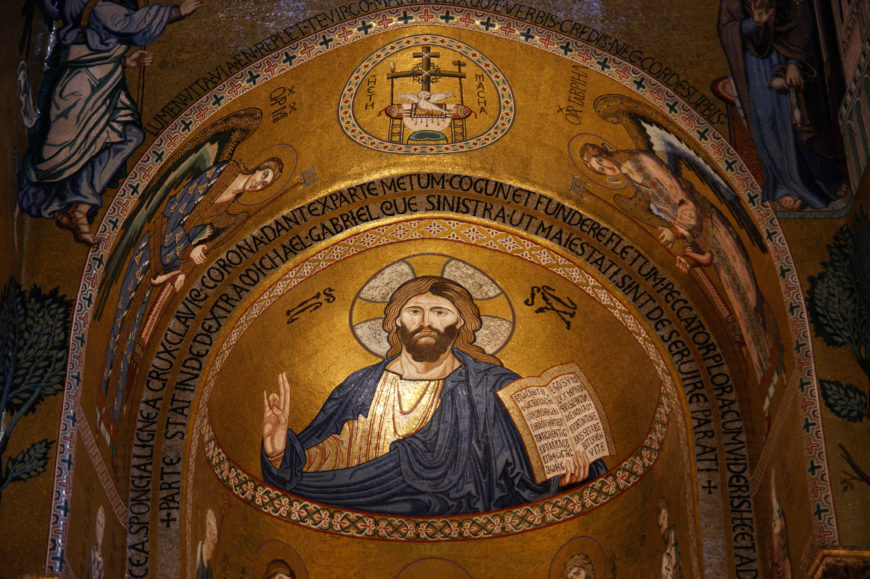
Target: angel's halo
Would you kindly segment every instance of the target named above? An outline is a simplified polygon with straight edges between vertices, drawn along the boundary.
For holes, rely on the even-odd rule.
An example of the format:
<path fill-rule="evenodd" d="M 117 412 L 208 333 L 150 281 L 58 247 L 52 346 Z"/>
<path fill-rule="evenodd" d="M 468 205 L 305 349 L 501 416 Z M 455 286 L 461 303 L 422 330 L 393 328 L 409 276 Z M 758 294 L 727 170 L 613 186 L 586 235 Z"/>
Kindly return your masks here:
<path fill-rule="evenodd" d="M 270 157 L 279 157 L 283 164 L 282 172 L 284 179 L 278 184 L 273 183 L 261 191 L 244 193 L 236 199 L 236 203 L 243 206 L 254 206 L 268 202 L 283 192 L 286 185 L 294 174 L 298 163 L 298 156 L 294 148 L 288 144 L 276 144 L 264 148 L 255 155 L 250 166 L 251 170 Z M 269 154 L 276 150 L 281 150 L 285 154 Z"/>
<path fill-rule="evenodd" d="M 602 137 L 591 133 L 580 133 L 571 138 L 568 145 L 569 155 L 575 167 L 586 177 L 591 181 L 606 188 L 613 190 L 619 190 L 625 188 L 628 184 L 628 180 L 622 175 L 608 176 L 602 175 L 591 170 L 583 160 L 580 151 L 583 145 L 589 143 L 611 152 L 619 149 L 609 141 Z"/>

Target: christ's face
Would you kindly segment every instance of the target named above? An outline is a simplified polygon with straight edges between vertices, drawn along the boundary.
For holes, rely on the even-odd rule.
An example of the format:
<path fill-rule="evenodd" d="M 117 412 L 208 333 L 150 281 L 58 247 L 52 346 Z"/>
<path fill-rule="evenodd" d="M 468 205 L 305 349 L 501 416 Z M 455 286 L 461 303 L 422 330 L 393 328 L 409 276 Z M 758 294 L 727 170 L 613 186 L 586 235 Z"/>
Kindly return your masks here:
<path fill-rule="evenodd" d="M 271 184 L 274 179 L 274 172 L 268 168 L 256 170 L 246 184 L 246 190 L 249 192 L 254 192 L 263 190 L 266 187 Z"/>
<path fill-rule="evenodd" d="M 446 352 L 455 339 L 459 329 L 464 323 L 453 303 L 445 298 L 427 293 L 412 297 L 403 307 L 396 322 L 398 327 L 398 335 L 404 347 L 416 361 L 434 362 Z"/>

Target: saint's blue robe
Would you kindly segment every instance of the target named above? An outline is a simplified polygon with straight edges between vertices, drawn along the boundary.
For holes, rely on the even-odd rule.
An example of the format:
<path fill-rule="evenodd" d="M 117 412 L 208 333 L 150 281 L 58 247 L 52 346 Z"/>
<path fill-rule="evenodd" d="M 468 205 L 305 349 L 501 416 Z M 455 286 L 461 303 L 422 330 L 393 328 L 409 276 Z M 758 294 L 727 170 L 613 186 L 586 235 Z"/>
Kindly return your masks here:
<path fill-rule="evenodd" d="M 774 201 L 786 196 L 795 196 L 811 208 L 822 209 L 837 199 L 837 190 L 841 182 L 835 159 L 822 156 L 803 143 L 798 137 L 792 123 L 792 107 L 788 91 L 776 91 L 767 85 L 779 69 L 783 69 L 789 64 L 802 65 L 798 60 L 788 58 L 773 48 L 765 57 L 757 57 L 747 50 L 744 54 L 745 69 L 750 102 L 748 106 L 756 149 L 765 177 L 762 198 L 768 201 Z M 749 18 L 740 23 L 745 36 L 755 34 L 758 28 Z M 832 144 L 828 154 L 833 154 Z"/>
<path fill-rule="evenodd" d="M 107 0 L 100 0 L 94 4 L 85 27 L 80 26 L 82 15 L 88 5 L 88 0 L 67 0 L 59 5 L 63 22 L 42 83 L 39 100 L 40 118 L 29 135 L 30 145 L 18 175 L 18 202 L 22 210 L 33 217 L 56 218 L 74 204 L 82 203 L 90 206 L 86 216 L 92 222 L 102 202 L 102 193 L 125 168 L 125 162 L 144 140 L 138 111 L 127 89 L 123 65 L 126 52 L 130 46 L 145 46 L 158 39 L 169 23 L 181 18 L 178 6 L 157 4 L 137 9 L 132 9 Z"/>
<path fill-rule="evenodd" d="M 837 199 L 841 179 L 834 155 L 833 134 L 824 83 L 824 73 L 818 62 L 813 10 L 810 2 L 793 0 L 771 0 L 766 7 L 775 12 L 765 25 L 756 24 L 751 18 L 753 0 L 720 0 L 718 31 L 729 65 L 738 101 L 752 135 L 764 175 L 762 198 L 766 201 L 776 201 L 784 197 L 795 197 L 811 208 L 824 208 Z M 770 84 L 773 79 L 784 74 L 789 64 L 797 66 L 804 80 L 804 88 L 794 90 L 795 104 L 800 110 L 800 131 L 795 126 L 791 91 L 771 88 Z"/>

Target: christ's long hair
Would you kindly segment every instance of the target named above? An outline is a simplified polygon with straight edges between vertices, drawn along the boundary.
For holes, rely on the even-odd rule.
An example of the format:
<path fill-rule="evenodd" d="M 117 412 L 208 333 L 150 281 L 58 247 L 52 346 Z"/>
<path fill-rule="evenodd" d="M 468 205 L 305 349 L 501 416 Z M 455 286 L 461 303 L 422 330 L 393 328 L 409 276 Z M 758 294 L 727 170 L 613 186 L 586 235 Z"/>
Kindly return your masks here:
<path fill-rule="evenodd" d="M 474 345 L 477 330 L 481 329 L 482 323 L 479 311 L 470 294 L 463 286 L 449 279 L 437 276 L 420 276 L 404 283 L 394 291 L 385 309 L 383 328 L 388 334 L 389 349 L 387 357 L 399 354 L 403 350 L 397 329 L 397 321 L 402 309 L 411 298 L 428 293 L 449 300 L 457 309 L 460 317 L 464 322 L 459 330 L 454 347 L 480 361 L 502 366 L 502 362 L 496 357 L 486 353 L 481 347 Z"/>

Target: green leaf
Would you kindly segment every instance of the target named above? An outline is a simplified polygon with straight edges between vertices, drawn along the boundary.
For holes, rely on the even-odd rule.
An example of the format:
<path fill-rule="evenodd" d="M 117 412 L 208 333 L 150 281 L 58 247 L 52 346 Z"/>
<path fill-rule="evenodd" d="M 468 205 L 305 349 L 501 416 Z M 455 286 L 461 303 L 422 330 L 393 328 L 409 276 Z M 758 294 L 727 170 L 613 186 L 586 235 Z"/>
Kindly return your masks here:
<path fill-rule="evenodd" d="M 59 294 L 57 287 L 46 295 L 35 285 L 26 296 L 24 320 L 20 327 L 16 350 L 13 386 L 7 406 L 13 412 L 33 412 L 38 404 L 46 397 L 56 394 L 62 389 L 66 366 L 70 318 L 72 307 L 71 302 Z"/>
<path fill-rule="evenodd" d="M 808 309 L 815 332 L 826 344 L 836 347 L 849 346 L 864 369 L 868 367 L 868 348 L 870 344 L 870 223 L 862 210 L 851 225 L 846 223 L 835 233 L 832 243 L 827 246 L 829 261 L 822 263 L 822 272 L 809 278 L 808 299 Z"/>
<path fill-rule="evenodd" d="M 814 326 L 815 332 L 827 344 L 835 347 L 851 345 L 850 338 L 854 330 L 853 325 L 855 310 L 854 292 L 849 292 L 849 287 L 832 272 L 827 272 L 810 278 L 809 303 L 810 316 Z"/>
<path fill-rule="evenodd" d="M 9 460 L 7 463 L 3 486 L 15 481 L 23 481 L 34 477 L 45 471 L 48 460 L 48 452 L 53 442 L 46 439 L 42 439 L 34 443 L 28 448 Z"/>
<path fill-rule="evenodd" d="M 839 418 L 843 418 L 851 422 L 860 422 L 867 413 L 867 395 L 854 385 L 848 384 L 844 385 L 838 381 L 820 380 L 820 386 L 823 398 L 829 410 Z"/>
<path fill-rule="evenodd" d="M 25 315 L 25 297 L 20 285 L 14 278 L 10 278 L 5 287 L 0 302 L 0 379 L 2 384 L 11 379 L 14 369 L 16 347 L 20 325 Z"/>

